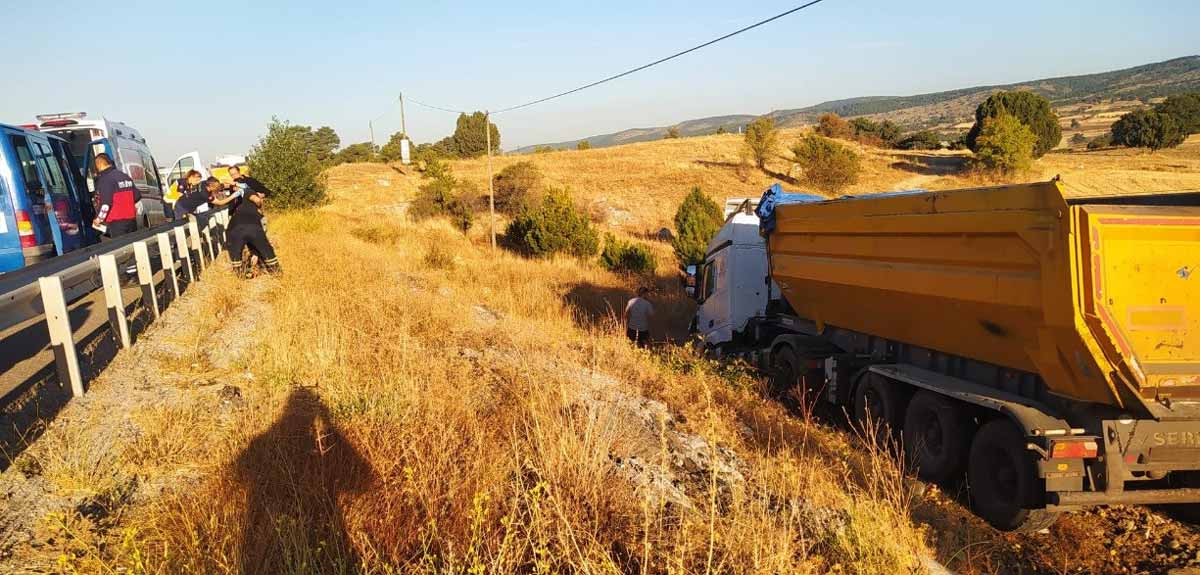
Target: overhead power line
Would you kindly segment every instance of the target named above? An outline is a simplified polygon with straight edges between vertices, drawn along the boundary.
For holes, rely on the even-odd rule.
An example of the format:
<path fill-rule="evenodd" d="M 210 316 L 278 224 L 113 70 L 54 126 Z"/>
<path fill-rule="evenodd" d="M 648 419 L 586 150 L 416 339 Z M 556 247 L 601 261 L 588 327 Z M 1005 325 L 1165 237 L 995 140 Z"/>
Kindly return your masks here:
<path fill-rule="evenodd" d="M 545 102 L 568 95 L 615 80 L 649 68 L 701 49 L 740 34 L 797 12 L 817 4 L 825 0 L 812 0 L 806 3 L 766 19 L 757 22 L 704 43 L 631 69 L 573 89 L 521 104 L 494 111 L 492 115 L 516 110 Z"/>
<path fill-rule="evenodd" d="M 408 97 L 407 101 L 414 103 L 421 106 L 435 110 L 456 114 L 465 114 L 466 112 L 459 110 L 449 108 L 425 103 L 415 99 Z"/>

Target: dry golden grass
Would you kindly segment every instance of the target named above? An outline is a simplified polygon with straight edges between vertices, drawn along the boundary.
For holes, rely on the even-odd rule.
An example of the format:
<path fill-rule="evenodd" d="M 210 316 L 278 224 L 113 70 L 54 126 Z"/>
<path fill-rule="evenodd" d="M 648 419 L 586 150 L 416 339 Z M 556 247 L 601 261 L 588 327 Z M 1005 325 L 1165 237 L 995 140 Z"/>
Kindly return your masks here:
<path fill-rule="evenodd" d="M 419 184 L 419 175 L 384 165 L 352 165 L 331 170 L 332 202 L 322 208 L 273 216 L 271 232 L 287 271 L 268 295 L 273 321 L 249 338 L 257 355 L 244 365 L 255 376 L 242 385 L 246 407 L 223 421 L 203 409 L 147 409 L 134 416 L 143 433 L 117 460 L 157 478 L 185 466 L 199 477 L 137 507 L 103 540 L 82 534 L 74 515 L 51 518 L 67 537 L 63 571 L 87 573 L 890 573 L 918 571 L 927 536 L 909 519 L 915 503 L 892 452 L 797 417 L 761 395 L 761 382 L 739 368 L 721 367 L 675 347 L 649 353 L 631 348 L 621 335 L 616 314 L 639 280 L 657 285 L 658 337 L 675 336 L 693 309 L 678 289 L 667 244 L 652 243 L 663 271 L 653 280 L 618 276 L 576 259 L 529 260 L 489 249 L 484 222 L 465 237 L 443 222 L 411 223 L 398 214 Z M 608 215 L 608 226 L 641 233 L 668 224 L 676 204 L 693 184 L 718 198 L 755 195 L 772 180 L 764 173 L 739 167 L 739 137 L 729 135 L 499 159 L 495 169 L 524 158 L 538 163 L 552 185 L 569 185 L 580 202 Z M 682 484 L 691 505 L 667 504 L 620 472 L 616 454 L 638 453 L 649 470 L 672 468 L 665 420 L 632 427 L 610 403 L 580 401 L 593 393 L 659 400 L 678 415 L 678 428 L 739 455 L 744 482 L 726 483 L 710 465 Z M 1197 170 L 1195 139 L 1182 148 L 1152 155 L 1124 151 L 1048 156 L 1035 169 L 1058 172 L 1079 161 L 1085 165 L 1069 179 L 1100 191 L 1116 179 L 1124 186 L 1186 187 Z M 975 177 L 943 172 L 957 154 L 891 152 L 863 148 L 866 170 L 854 193 L 920 186 L 933 189 L 984 183 Z M 60 433 L 62 460 L 42 463 L 65 484 L 120 497 L 119 472 L 86 467 L 86 450 Z M 959 513 L 942 514 L 971 536 L 937 538 L 937 555 L 972 573 L 997 570 L 991 555 L 977 556 L 972 538 L 982 532 Z M 456 175 L 486 185 L 483 161 L 453 162 Z M 237 303 L 217 297 L 221 321 L 237 321 Z M 767 167 L 787 175 L 787 163 L 778 159 Z"/>
<path fill-rule="evenodd" d="M 246 365 L 256 377 L 242 387 L 247 404 L 233 424 L 220 425 L 204 414 L 161 410 L 142 414 L 143 434 L 126 460 L 149 466 L 195 466 L 204 478 L 134 509 L 116 538 L 102 544 L 80 537 L 63 569 L 79 572 L 174 573 L 891 573 L 916 571 L 924 548 L 921 533 L 908 519 L 910 500 L 905 481 L 889 451 L 858 451 L 837 433 L 792 417 L 777 403 L 762 398 L 755 378 L 672 348 L 652 353 L 630 347 L 609 311 L 632 293 L 631 281 L 575 259 L 530 260 L 491 250 L 479 229 L 466 238 L 443 223 L 413 224 L 395 216 L 364 215 L 357 205 L 338 201 L 322 209 L 272 217 L 272 233 L 287 271 L 270 292 L 273 321 L 253 336 L 259 353 Z M 615 453 L 644 453 L 649 468 L 671 468 L 664 421 L 632 430 L 607 403 L 581 401 L 589 392 L 656 398 L 678 414 L 680 429 L 739 455 L 745 481 L 727 484 L 702 469 L 683 485 L 693 504 L 680 505 L 649 497 L 617 470 Z M 691 311 L 672 277 L 664 275 L 656 299 L 662 316 L 677 322 Z"/>

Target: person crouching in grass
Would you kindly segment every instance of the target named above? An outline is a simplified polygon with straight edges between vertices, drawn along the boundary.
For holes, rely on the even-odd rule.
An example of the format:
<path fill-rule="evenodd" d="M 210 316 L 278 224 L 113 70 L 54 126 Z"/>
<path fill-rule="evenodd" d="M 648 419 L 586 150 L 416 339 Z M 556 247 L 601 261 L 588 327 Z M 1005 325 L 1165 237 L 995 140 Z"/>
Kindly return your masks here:
<path fill-rule="evenodd" d="M 282 271 L 273 247 L 269 241 L 264 230 L 262 208 L 264 196 L 261 192 L 248 187 L 244 187 L 228 196 L 216 198 L 211 202 L 218 207 L 233 203 L 232 214 L 226 234 L 227 247 L 234 273 L 248 278 L 253 276 L 252 269 L 247 265 L 242 256 L 243 249 L 249 247 L 259 258 L 262 266 L 268 273 L 277 274 Z"/>

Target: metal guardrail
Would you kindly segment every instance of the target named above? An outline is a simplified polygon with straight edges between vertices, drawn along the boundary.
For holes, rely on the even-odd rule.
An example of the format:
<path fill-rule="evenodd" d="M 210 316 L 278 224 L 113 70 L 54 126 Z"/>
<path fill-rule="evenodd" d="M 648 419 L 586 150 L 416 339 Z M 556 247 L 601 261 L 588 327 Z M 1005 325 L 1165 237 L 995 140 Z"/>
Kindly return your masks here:
<path fill-rule="evenodd" d="M 0 276 L 0 331 L 45 315 L 60 382 L 69 382 L 75 395 L 83 395 L 83 384 L 67 309 L 70 304 L 99 290 L 104 290 L 110 325 L 121 346 L 127 348 L 131 342 L 122 294 L 122 270 L 136 268 L 136 280 L 142 290 L 142 304 L 155 320 L 168 304 L 180 295 L 179 273 L 193 283 L 224 247 L 229 215 L 226 207 L 189 218 L 138 231 Z M 155 275 L 162 270 L 165 298 L 160 302 L 157 295 Z"/>

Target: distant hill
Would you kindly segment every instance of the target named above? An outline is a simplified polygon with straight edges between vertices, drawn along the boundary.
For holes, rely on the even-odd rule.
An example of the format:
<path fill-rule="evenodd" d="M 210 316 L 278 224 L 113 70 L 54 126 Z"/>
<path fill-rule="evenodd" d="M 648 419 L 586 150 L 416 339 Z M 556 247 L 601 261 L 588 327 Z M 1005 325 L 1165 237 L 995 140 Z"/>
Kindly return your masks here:
<path fill-rule="evenodd" d="M 869 96 L 830 101 L 803 108 L 778 110 L 768 113 L 782 126 L 812 124 L 821 113 L 833 112 L 843 116 L 874 116 L 890 119 L 909 129 L 926 128 L 948 130 L 958 123 L 971 120 L 975 107 L 993 92 L 1002 90 L 1025 89 L 1044 95 L 1057 107 L 1114 100 L 1150 99 L 1187 91 L 1200 91 L 1200 56 L 1188 56 L 1110 72 L 1035 80 L 1013 84 L 980 86 L 941 92 L 908 96 Z M 684 136 L 711 134 L 723 127 L 726 131 L 735 132 L 757 116 L 739 114 L 690 120 L 673 125 Z M 662 139 L 670 126 L 629 129 L 610 134 L 585 137 L 593 148 Z M 541 145 L 555 148 L 574 148 L 580 139 Z M 527 146 L 516 151 L 530 152 L 537 146 Z"/>

